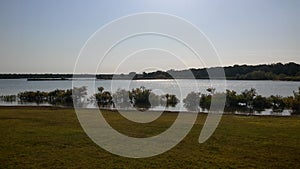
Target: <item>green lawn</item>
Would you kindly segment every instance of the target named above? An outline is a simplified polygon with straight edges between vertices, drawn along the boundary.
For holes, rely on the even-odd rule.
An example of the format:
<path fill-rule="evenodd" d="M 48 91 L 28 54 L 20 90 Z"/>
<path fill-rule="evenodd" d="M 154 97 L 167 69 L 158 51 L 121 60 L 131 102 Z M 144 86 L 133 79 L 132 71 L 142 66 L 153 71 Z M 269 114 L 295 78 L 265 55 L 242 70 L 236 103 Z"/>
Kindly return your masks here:
<path fill-rule="evenodd" d="M 0 141 L 0 168 L 300 168 L 300 117 L 260 117 L 246 116 L 224 115 L 220 124 L 214 134 L 209 140 L 202 144 L 198 144 L 198 138 L 206 116 L 204 115 L 199 115 L 196 123 L 191 131 L 185 139 L 175 147 L 163 154 L 154 157 L 142 159 L 133 159 L 121 157 L 111 154 L 99 147 L 91 141 L 83 131 L 77 119 L 73 109 L 37 107 L 0 107 L 0 128 L 1 132 Z M 158 134 L 170 126 L 177 115 L 176 113 L 166 113 L 156 121 L 148 124 L 138 125 L 128 121 L 118 114 L 113 112 L 106 111 L 104 115 L 112 126 L 121 132 L 133 137 L 146 137 Z"/>

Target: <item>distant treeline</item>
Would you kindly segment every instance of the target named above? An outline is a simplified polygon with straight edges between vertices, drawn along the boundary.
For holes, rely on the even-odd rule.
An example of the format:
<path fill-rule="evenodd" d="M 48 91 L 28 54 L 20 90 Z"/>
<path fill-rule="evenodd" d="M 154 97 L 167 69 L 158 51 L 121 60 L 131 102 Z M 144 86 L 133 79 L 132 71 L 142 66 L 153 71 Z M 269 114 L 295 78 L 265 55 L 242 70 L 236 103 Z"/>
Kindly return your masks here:
<path fill-rule="evenodd" d="M 292 62 L 285 64 L 280 63 L 268 65 L 263 64 L 265 65 L 250 66 L 244 65 L 238 66 L 240 65 L 235 65 L 231 67 L 225 67 L 225 71 L 227 79 L 244 80 L 292 80 L 299 81 L 300 79 L 300 65 Z"/>
<path fill-rule="evenodd" d="M 268 64 L 270 65 L 265 64 L 252 66 L 250 65 L 236 65 L 232 66 L 224 67 L 225 74 L 227 79 L 230 80 L 280 80 L 299 81 L 300 79 L 300 65 L 292 62 L 285 64 L 280 63 L 274 64 Z M 208 79 L 209 77 L 207 70 L 213 71 L 213 69 L 217 69 L 221 67 L 214 67 L 216 68 L 200 69 L 190 69 L 191 73 L 192 72 L 196 79 Z M 168 73 L 177 75 L 179 78 L 182 73 L 182 75 L 186 73 L 187 69 L 182 71 L 168 71 Z"/>
<path fill-rule="evenodd" d="M 194 68 L 186 70 L 179 70 L 159 71 L 146 73 L 146 72 L 139 74 L 132 72 L 128 74 L 99 74 L 95 75 L 89 74 L 81 74 L 77 75 L 69 74 L 0 74 L 0 79 L 16 79 L 25 78 L 31 80 L 49 80 L 53 79 L 58 80 L 65 80 L 73 78 L 87 78 L 108 79 L 131 79 L 135 80 L 144 79 L 170 79 L 174 78 L 179 79 L 189 79 L 193 78 L 200 79 L 209 79 L 208 70 L 213 71 L 214 69 L 218 69 L 221 67 L 215 67 L 213 68 L 200 68 L 198 69 Z M 296 81 L 300 81 L 300 65 L 292 62 L 286 64 L 278 63 L 274 64 L 248 65 L 236 65 L 232 66 L 224 67 L 225 75 L 228 80 L 279 80 Z"/>

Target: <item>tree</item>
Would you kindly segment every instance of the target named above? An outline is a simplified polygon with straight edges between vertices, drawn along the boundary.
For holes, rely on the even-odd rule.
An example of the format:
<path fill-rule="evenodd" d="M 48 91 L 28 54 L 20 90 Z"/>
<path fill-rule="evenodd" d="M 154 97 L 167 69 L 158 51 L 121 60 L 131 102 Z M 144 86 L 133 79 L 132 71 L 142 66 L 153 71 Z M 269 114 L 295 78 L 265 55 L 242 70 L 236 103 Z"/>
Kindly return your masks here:
<path fill-rule="evenodd" d="M 294 100 L 293 98 L 292 107 L 291 105 L 293 112 L 294 113 L 298 113 L 299 115 L 300 111 L 300 86 L 298 89 L 298 92 L 295 92 L 294 90 Z"/>
<path fill-rule="evenodd" d="M 149 97 L 151 93 L 151 90 L 149 89 L 147 89 L 143 86 L 139 87 L 141 88 L 132 89 L 129 94 L 129 97 L 130 101 L 133 105 L 135 107 L 143 109 L 145 108 L 146 109 L 150 108 L 151 106 L 150 102 Z"/>
<path fill-rule="evenodd" d="M 285 107 L 285 104 L 281 96 L 275 95 L 277 96 L 271 95 L 269 99 L 272 106 L 273 111 L 276 112 L 282 112 Z"/>
<path fill-rule="evenodd" d="M 94 96 L 96 100 L 99 107 L 111 107 L 113 104 L 112 97 L 110 93 L 111 92 L 106 91 L 105 92 L 103 87 L 99 87 L 98 89 L 98 93 L 94 94 Z"/>
<path fill-rule="evenodd" d="M 75 87 L 71 90 L 67 90 L 65 94 L 64 95 L 65 99 L 69 101 L 69 98 L 70 100 L 72 95 L 73 97 L 73 104 L 76 106 L 81 106 L 79 107 L 83 106 L 85 99 L 86 94 L 87 96 L 87 87 L 85 86 L 81 86 L 83 87 Z"/>
<path fill-rule="evenodd" d="M 212 95 L 208 94 L 209 95 L 203 94 L 202 93 L 200 99 L 199 104 L 202 109 L 207 109 L 207 111 L 210 107 L 211 103 Z"/>
<path fill-rule="evenodd" d="M 176 105 L 179 101 L 179 99 L 175 96 L 177 95 L 168 94 L 164 94 L 166 95 L 161 96 L 161 103 L 162 105 L 166 105 L 166 107 L 172 106 L 170 107 L 175 107 Z"/>
<path fill-rule="evenodd" d="M 131 106 L 129 95 L 130 92 L 125 90 L 126 89 L 117 89 L 117 91 L 113 94 L 112 99 L 113 97 L 113 101 L 116 107 L 123 108 L 127 108 Z"/>
<path fill-rule="evenodd" d="M 269 108 L 270 106 L 270 102 L 269 104 L 268 99 L 260 95 L 259 95 L 255 97 L 253 101 L 253 109 L 256 110 L 264 110 L 265 108 Z"/>
<path fill-rule="evenodd" d="M 183 101 L 184 105 L 188 110 L 193 111 L 197 111 L 199 110 L 200 94 L 201 93 L 192 92 L 190 93 L 189 93 L 185 99 Z"/>
<path fill-rule="evenodd" d="M 247 90 L 247 89 L 242 92 L 241 95 L 238 96 L 239 100 L 240 101 L 238 102 L 243 104 L 244 103 L 246 107 L 251 108 L 253 108 L 253 103 L 254 97 L 255 97 L 257 93 L 256 94 L 256 89 L 252 88 L 249 90 Z"/>
<path fill-rule="evenodd" d="M 225 106 L 228 107 L 236 107 L 238 106 L 238 102 L 237 93 L 235 91 L 231 90 L 226 90 L 226 102 Z"/>

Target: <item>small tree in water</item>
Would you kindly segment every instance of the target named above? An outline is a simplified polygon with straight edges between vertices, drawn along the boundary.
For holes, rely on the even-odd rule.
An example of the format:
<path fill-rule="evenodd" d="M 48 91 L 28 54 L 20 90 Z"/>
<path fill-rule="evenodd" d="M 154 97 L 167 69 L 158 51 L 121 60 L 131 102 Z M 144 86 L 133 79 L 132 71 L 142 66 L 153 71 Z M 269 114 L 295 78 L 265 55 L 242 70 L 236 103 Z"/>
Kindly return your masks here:
<path fill-rule="evenodd" d="M 300 87 L 299 87 L 297 92 L 294 91 L 294 98 L 292 104 L 292 106 L 291 106 L 294 113 L 300 114 Z"/>
<path fill-rule="evenodd" d="M 132 89 L 129 94 L 129 97 L 130 101 L 133 105 L 135 107 L 143 109 L 149 109 L 151 106 L 149 99 L 149 98 L 151 91 L 150 89 L 147 89 L 143 86 L 139 87 L 141 88 Z"/>
<path fill-rule="evenodd" d="M 271 95 L 269 99 L 271 101 L 269 101 L 272 106 L 273 111 L 276 112 L 282 112 L 284 110 L 285 106 L 285 104 L 282 97 L 277 95 L 278 96 L 275 96 Z"/>
<path fill-rule="evenodd" d="M 189 93 L 185 99 L 183 101 L 185 107 L 190 111 L 199 111 L 199 105 L 200 93 L 192 92 L 190 93 Z"/>
<path fill-rule="evenodd" d="M 65 94 L 66 100 L 70 100 L 69 95 L 72 94 L 73 98 L 73 104 L 76 106 L 82 107 L 84 105 L 85 97 L 87 94 L 87 90 L 86 86 L 81 86 L 83 87 L 75 87 L 71 90 L 67 90 Z"/>
<path fill-rule="evenodd" d="M 256 94 L 256 89 L 252 88 L 249 90 L 247 90 L 247 89 L 242 92 L 240 96 L 239 94 L 239 103 L 241 104 L 245 104 L 246 107 L 252 109 L 253 107 L 253 101 L 257 93 Z"/>
<path fill-rule="evenodd" d="M 99 107 L 111 107 L 113 104 L 112 97 L 110 93 L 111 92 L 106 91 L 105 92 L 103 87 L 98 87 L 98 93 L 94 94 L 94 96 Z"/>
<path fill-rule="evenodd" d="M 161 99 L 162 99 L 162 104 L 165 105 L 167 106 L 165 107 L 171 107 L 169 106 L 174 107 L 176 106 L 176 105 L 179 101 L 179 99 L 175 96 L 177 95 L 170 94 L 167 94 L 163 95 Z"/>
<path fill-rule="evenodd" d="M 131 106 L 129 95 L 130 92 L 125 90 L 126 89 L 119 89 L 113 94 L 112 99 L 113 97 L 113 101 L 116 107 L 121 108 L 127 108 Z"/>

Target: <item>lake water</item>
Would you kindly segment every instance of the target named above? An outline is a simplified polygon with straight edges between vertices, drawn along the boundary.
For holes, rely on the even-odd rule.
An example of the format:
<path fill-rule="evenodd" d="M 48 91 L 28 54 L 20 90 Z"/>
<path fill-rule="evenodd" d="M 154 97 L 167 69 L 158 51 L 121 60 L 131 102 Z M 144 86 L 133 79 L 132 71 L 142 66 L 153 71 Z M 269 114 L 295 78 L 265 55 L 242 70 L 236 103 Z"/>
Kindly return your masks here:
<path fill-rule="evenodd" d="M 172 108 L 168 108 L 168 110 L 184 110 L 183 106 L 182 99 L 186 97 L 188 93 L 196 90 L 202 93 L 207 93 L 206 89 L 213 86 L 217 92 L 221 90 L 217 89 L 223 89 L 223 81 L 217 80 L 148 80 L 137 80 L 133 81 L 125 80 L 97 80 L 95 81 L 91 79 L 75 79 L 76 86 L 87 86 L 88 90 L 88 96 L 91 96 L 96 88 L 100 86 L 113 93 L 119 88 L 128 90 L 129 89 L 137 88 L 141 86 L 145 86 L 147 88 L 152 89 L 153 92 L 157 94 L 165 94 L 163 93 L 175 94 L 181 101 L 176 107 Z M 233 90 L 239 93 L 246 89 L 255 88 L 260 95 L 265 96 L 275 95 L 286 96 L 293 96 L 293 91 L 297 91 L 299 86 L 300 86 L 300 82 L 280 81 L 254 81 L 226 80 L 226 89 Z M 0 79 L 0 95 L 15 95 L 20 92 L 27 91 L 49 91 L 57 89 L 68 89 L 72 88 L 72 81 L 28 81 L 25 79 Z M 6 103 L 2 102 L 0 104 L 5 105 L 14 105 L 19 103 Z M 262 114 L 269 115 L 270 111 L 259 113 Z M 159 107 L 154 108 L 154 110 L 164 109 L 165 108 Z M 286 111 L 285 114 L 289 114 Z"/>

